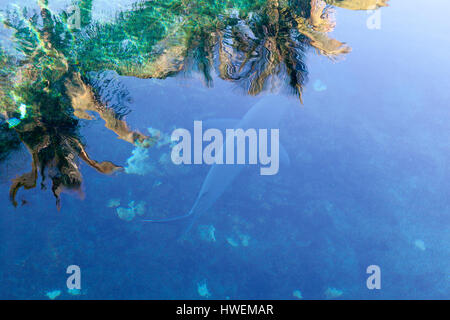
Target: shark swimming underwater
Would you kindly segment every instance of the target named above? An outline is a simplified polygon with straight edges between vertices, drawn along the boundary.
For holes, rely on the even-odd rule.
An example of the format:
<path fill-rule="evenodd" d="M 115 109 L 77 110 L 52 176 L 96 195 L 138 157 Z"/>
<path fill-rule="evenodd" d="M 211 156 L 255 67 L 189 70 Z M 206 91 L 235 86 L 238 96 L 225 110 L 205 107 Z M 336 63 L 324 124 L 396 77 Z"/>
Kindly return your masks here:
<path fill-rule="evenodd" d="M 245 166 L 243 165 L 230 165 L 213 163 L 204 181 L 193 206 L 187 214 L 170 218 L 143 220 L 144 222 L 157 223 L 164 223 L 177 221 L 190 218 L 191 220 L 188 227 L 183 234 L 183 238 L 188 233 L 195 221 L 200 215 L 208 210 L 222 195 L 240 173 Z M 260 129 L 268 129 L 277 128 L 282 117 L 291 106 L 295 104 L 291 99 L 281 95 L 266 95 L 257 102 L 252 107 L 244 116 L 241 120 L 229 119 L 217 119 L 207 120 L 204 122 L 207 126 L 225 131 L 226 128 L 242 129 L 245 130 L 253 128 Z M 279 149 L 279 158 L 280 162 L 289 165 L 289 158 L 284 148 L 280 144 Z M 230 142 L 227 138 L 224 143 L 225 147 Z"/>

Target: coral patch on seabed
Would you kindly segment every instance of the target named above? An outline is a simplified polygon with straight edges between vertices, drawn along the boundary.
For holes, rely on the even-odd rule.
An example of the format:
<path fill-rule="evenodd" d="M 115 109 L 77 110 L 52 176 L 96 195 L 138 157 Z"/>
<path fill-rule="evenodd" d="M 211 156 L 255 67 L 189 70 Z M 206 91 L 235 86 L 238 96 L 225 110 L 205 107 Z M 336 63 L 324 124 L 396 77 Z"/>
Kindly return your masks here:
<path fill-rule="evenodd" d="M 417 239 L 419 240 L 415 240 L 414 244 L 416 248 L 417 248 L 422 251 L 425 251 L 426 249 L 425 242 L 423 240 Z"/>
<path fill-rule="evenodd" d="M 156 137 L 158 137 L 158 140 L 156 146 L 158 149 L 164 146 L 171 146 L 176 143 L 174 142 L 172 142 L 171 137 L 169 134 L 162 133 L 160 130 L 155 128 L 150 127 L 147 129 L 151 136 Z"/>
<path fill-rule="evenodd" d="M 303 298 L 302 294 L 300 290 L 297 290 L 293 291 L 293 296 L 298 299 L 303 299 Z"/>
<path fill-rule="evenodd" d="M 216 230 L 214 226 L 212 225 L 200 225 L 198 229 L 199 229 L 200 239 L 207 242 L 216 242 L 215 232 Z"/>
<path fill-rule="evenodd" d="M 110 199 L 107 204 L 107 207 L 112 208 L 114 208 L 120 206 L 120 199 L 114 198 L 112 199 Z"/>
<path fill-rule="evenodd" d="M 81 294 L 81 289 L 69 289 L 68 288 L 67 293 L 74 296 L 77 296 Z"/>
<path fill-rule="evenodd" d="M 327 88 L 327 86 L 319 79 L 314 82 L 313 87 L 316 92 L 321 92 L 326 90 Z"/>
<path fill-rule="evenodd" d="M 145 204 L 147 204 L 143 201 L 141 201 L 137 204 L 136 205 L 134 201 L 132 201 L 128 204 L 129 208 L 117 207 L 116 211 L 120 219 L 124 220 L 129 222 L 130 221 L 134 219 L 136 215 L 143 215 L 145 212 Z"/>
<path fill-rule="evenodd" d="M 149 152 L 147 148 L 137 147 L 132 150 L 132 156 L 127 159 L 127 165 L 124 169 L 126 174 L 130 174 L 145 175 L 149 173 L 154 170 L 154 166 L 149 163 Z"/>
<path fill-rule="evenodd" d="M 206 280 L 200 281 L 202 282 L 197 283 L 197 290 L 198 294 L 202 297 L 208 298 L 212 295 L 211 294 L 208 289 Z"/>
<path fill-rule="evenodd" d="M 50 300 L 54 300 L 62 294 L 61 290 L 52 290 L 54 291 L 50 291 L 46 293 L 46 295 Z"/>
<path fill-rule="evenodd" d="M 239 245 L 239 244 L 235 238 L 231 237 L 227 237 L 226 239 L 228 244 L 232 246 L 233 247 L 238 247 Z"/>
<path fill-rule="evenodd" d="M 343 295 L 343 291 L 335 288 L 329 287 L 328 287 L 324 294 L 325 294 L 326 299 L 335 299 L 341 297 Z"/>
<path fill-rule="evenodd" d="M 235 231 L 234 234 L 226 238 L 227 243 L 233 247 L 236 247 L 241 246 L 245 247 L 249 246 L 249 242 L 251 238 L 249 235 L 243 234 L 240 232 L 239 231 Z"/>

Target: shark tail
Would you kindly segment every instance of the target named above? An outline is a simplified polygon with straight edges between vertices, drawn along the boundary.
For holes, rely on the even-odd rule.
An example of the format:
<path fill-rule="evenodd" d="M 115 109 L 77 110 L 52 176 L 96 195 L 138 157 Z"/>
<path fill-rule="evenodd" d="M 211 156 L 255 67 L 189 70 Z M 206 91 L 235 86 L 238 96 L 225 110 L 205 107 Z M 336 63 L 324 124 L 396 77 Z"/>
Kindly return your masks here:
<path fill-rule="evenodd" d="M 142 220 L 143 222 L 156 223 L 168 223 L 177 221 L 185 219 L 191 216 L 192 216 L 193 212 L 191 210 L 190 212 L 184 215 L 169 218 L 161 219 L 148 219 Z"/>
<path fill-rule="evenodd" d="M 168 223 L 182 221 L 189 219 L 191 220 L 188 224 L 187 228 L 185 228 L 183 232 L 177 238 L 178 241 L 182 241 L 186 240 L 189 232 L 191 230 L 194 223 L 196 219 L 193 211 L 190 211 L 189 213 L 182 215 L 174 217 L 163 219 L 150 219 L 142 220 L 143 222 L 156 223 Z"/>
<path fill-rule="evenodd" d="M 178 239 L 180 241 L 182 241 L 186 239 L 189 232 L 192 228 L 198 217 L 198 209 L 199 199 L 201 198 L 198 198 L 191 209 L 187 214 L 182 215 L 163 219 L 150 219 L 142 220 L 143 222 L 156 223 L 167 223 L 176 222 L 189 219 L 191 221 L 189 221 L 187 226 L 184 231 Z"/>

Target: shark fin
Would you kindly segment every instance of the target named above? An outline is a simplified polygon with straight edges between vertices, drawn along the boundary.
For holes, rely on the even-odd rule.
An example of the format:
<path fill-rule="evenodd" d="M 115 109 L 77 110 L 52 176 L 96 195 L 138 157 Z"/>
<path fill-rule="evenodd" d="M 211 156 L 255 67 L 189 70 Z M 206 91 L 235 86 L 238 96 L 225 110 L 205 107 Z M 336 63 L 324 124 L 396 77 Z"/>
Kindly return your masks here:
<path fill-rule="evenodd" d="M 191 216 L 192 215 L 192 211 L 184 215 L 169 218 L 161 219 L 148 219 L 142 220 L 143 222 L 156 223 L 166 223 L 173 222 L 185 219 Z"/>

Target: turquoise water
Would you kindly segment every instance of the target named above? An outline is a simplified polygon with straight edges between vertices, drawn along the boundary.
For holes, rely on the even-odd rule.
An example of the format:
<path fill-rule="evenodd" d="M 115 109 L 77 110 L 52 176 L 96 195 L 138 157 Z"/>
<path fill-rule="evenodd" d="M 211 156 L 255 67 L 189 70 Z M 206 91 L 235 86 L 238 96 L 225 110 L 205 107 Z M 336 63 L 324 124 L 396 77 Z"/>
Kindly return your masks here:
<path fill-rule="evenodd" d="M 2 129 L 2 140 L 12 139 L 0 158 L 0 299 L 48 299 L 48 293 L 60 289 L 57 299 L 299 299 L 423 299 L 448 299 L 450 295 L 450 266 L 449 131 L 449 26 L 446 11 L 449 6 L 444 0 L 432 2 L 392 0 L 377 13 L 334 7 L 336 26 L 326 34 L 352 48 L 351 52 L 337 56 L 337 62 L 317 52 L 307 35 L 300 36 L 297 75 L 304 76 L 301 96 L 283 76 L 283 70 L 256 95 L 248 79 L 237 79 L 238 71 L 228 78 L 219 72 L 216 47 L 209 77 L 202 67 L 209 64 L 199 48 L 207 32 L 192 40 L 192 57 L 167 67 L 144 68 L 146 49 L 166 46 L 172 60 L 181 59 L 182 37 L 137 39 L 126 33 L 133 43 L 119 39 L 128 50 L 116 53 L 92 35 L 78 34 L 76 44 L 47 47 L 44 56 L 50 59 L 30 60 L 33 67 L 44 69 L 41 91 L 11 84 L 2 85 L 2 97 L 16 95 L 30 106 L 27 116 L 15 128 Z M 179 240 L 189 221 L 160 224 L 147 223 L 142 220 L 176 217 L 190 212 L 211 165 L 173 165 L 168 139 L 175 128 L 193 129 L 193 121 L 215 118 L 241 118 L 257 103 L 275 94 L 279 99 L 272 107 L 290 106 L 279 122 L 280 141 L 290 158 L 290 165 L 282 163 L 277 175 L 261 176 L 255 166 L 246 166 L 209 208 L 200 214 L 183 240 Z M 100 105 L 89 120 L 71 113 L 47 108 L 69 104 L 71 90 L 63 89 L 57 74 L 65 70 L 63 60 L 93 88 Z M 48 138 L 52 143 L 39 156 L 42 164 L 47 160 L 42 190 L 39 176 L 35 188 L 18 189 L 15 208 L 9 195 L 13 179 L 32 170 L 29 146 L 41 145 Z M 105 126 L 111 119 L 106 109 L 117 111 L 113 118 L 126 121 L 128 128 L 151 138 L 159 131 L 159 144 L 146 148 Z M 92 160 L 109 162 L 124 168 L 106 176 L 82 159 L 78 140 Z M 69 291 L 66 285 L 68 265 L 79 265 L 81 272 L 81 291 Z M 374 264 L 381 268 L 381 289 L 368 290 L 366 268 Z M 113 8 L 94 1 L 93 21 L 81 27 L 86 31 L 103 15 L 113 20 Z M 64 159 L 75 154 L 75 166 L 67 165 L 82 184 L 61 183 Z M 12 30 L 2 29 L 2 48 L 20 60 L 21 56 L 11 46 Z M 15 72 L 24 65 L 2 64 L 2 81 Z M 3 121 L 21 116 L 12 106 L 0 113 Z M 367 28 L 367 19 L 378 13 L 379 30 Z M 254 28 L 270 34 L 276 24 L 263 22 Z M 59 211 L 51 188 L 60 182 L 61 190 Z M 15 77 L 13 83 L 35 82 L 37 78 Z M 52 10 L 56 14 L 68 5 L 58 1 Z M 166 17 L 165 31 L 177 24 Z M 156 28 L 154 24 L 140 33 L 142 37 Z M 31 0 L 18 5 L 36 7 Z M 81 106 L 83 101 L 78 99 L 71 107 Z M 252 70 L 264 69 L 255 62 Z M 75 80 L 65 74 L 62 79 Z M 235 4 L 244 7 L 245 0 Z"/>

